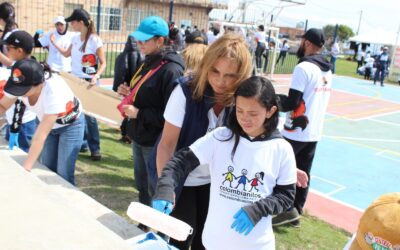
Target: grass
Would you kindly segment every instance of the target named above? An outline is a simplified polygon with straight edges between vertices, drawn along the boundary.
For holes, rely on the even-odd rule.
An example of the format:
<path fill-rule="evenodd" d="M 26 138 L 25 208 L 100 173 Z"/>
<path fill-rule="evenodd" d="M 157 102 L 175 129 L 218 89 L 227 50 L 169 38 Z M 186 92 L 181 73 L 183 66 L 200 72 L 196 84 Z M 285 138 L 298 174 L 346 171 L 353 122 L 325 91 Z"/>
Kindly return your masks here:
<path fill-rule="evenodd" d="M 124 144 L 118 141 L 120 137 L 119 130 L 100 124 L 101 146 L 103 158 L 101 162 L 94 162 L 90 160 L 88 153 L 80 155 L 77 163 L 76 178 L 77 185 L 81 190 L 118 214 L 126 218 L 126 210 L 131 201 L 138 201 L 138 191 L 134 188 L 133 171 L 133 164 L 131 158 L 132 154 L 130 145 Z M 315 218 L 307 215 L 303 218 L 301 228 L 295 228 L 281 227 L 275 230 L 277 249 L 285 250 L 310 249 L 322 250 L 325 249 L 342 249 L 350 235 L 344 231 Z"/>

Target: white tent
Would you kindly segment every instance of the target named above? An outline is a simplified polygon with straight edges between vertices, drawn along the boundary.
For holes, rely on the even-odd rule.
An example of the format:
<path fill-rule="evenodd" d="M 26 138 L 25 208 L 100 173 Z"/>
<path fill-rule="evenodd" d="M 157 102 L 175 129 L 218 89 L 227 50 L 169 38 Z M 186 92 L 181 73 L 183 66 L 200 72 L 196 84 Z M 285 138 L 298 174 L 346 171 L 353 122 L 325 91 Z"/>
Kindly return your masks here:
<path fill-rule="evenodd" d="M 360 43 L 366 43 L 384 45 L 395 45 L 396 41 L 396 36 L 398 35 L 394 32 L 389 32 L 382 30 L 370 30 L 370 31 L 360 34 L 350 38 L 349 40 L 352 41 Z M 400 38 L 397 44 L 398 45 L 400 45 Z"/>

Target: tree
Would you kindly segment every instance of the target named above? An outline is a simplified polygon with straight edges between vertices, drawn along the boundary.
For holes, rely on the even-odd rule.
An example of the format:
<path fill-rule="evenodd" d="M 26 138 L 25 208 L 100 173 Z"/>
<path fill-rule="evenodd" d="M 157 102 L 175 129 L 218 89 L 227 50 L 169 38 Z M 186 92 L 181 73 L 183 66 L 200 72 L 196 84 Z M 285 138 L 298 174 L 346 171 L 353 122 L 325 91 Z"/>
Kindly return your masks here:
<path fill-rule="evenodd" d="M 338 33 L 337 36 L 339 40 L 343 42 L 350 38 L 350 37 L 354 36 L 354 32 L 353 31 L 349 26 L 345 25 L 339 25 L 338 29 Z M 332 38 L 334 37 L 335 29 L 335 25 L 327 25 L 323 27 L 323 30 L 326 38 Z"/>

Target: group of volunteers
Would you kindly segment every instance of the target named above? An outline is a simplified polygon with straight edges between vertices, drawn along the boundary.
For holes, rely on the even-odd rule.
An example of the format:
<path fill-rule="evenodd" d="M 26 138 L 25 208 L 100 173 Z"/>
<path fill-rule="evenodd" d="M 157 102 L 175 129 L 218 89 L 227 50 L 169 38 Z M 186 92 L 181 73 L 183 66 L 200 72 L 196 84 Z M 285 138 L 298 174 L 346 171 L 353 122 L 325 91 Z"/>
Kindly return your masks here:
<path fill-rule="evenodd" d="M 322 30 L 310 29 L 304 34 L 297 54 L 300 59 L 295 69 L 288 95 L 276 94 L 272 83 L 265 78 L 251 75 L 253 69 L 252 57 L 243 36 L 233 33 L 222 35 L 210 45 L 204 45 L 203 36 L 194 32 L 188 36 L 187 47 L 180 54 L 170 48 L 168 24 L 161 17 L 151 16 L 142 20 L 137 30 L 131 33 L 143 57 L 130 80 L 113 87 L 124 98 L 116 111 L 129 120 L 129 132 L 133 142 L 133 172 L 140 202 L 188 223 L 194 230 L 187 240 L 182 242 L 171 239 L 170 243 L 180 249 L 275 249 L 275 242 L 272 226 L 290 223 L 297 227 L 307 197 L 312 163 L 317 143 L 320 139 L 323 121 L 331 90 L 332 76 L 329 63 L 320 53 L 325 41 Z M 76 9 L 67 19 L 55 18 L 56 30 L 39 38 L 40 44 L 59 54 L 49 57 L 50 65 L 38 62 L 31 57 L 33 38 L 15 24 L 11 25 L 8 17 L 15 16 L 14 8 L 8 3 L 1 3 L 0 8 L 0 25 L 5 26 L 0 57 L 3 66 L 0 70 L 1 79 L 4 84 L 4 96 L 0 100 L 0 114 L 10 112 L 14 117 L 10 124 L 10 135 L 19 133 L 18 142 L 25 136 L 23 126 L 30 122 L 23 119 L 30 111 L 34 116 L 34 127 L 27 136 L 28 156 L 23 166 L 29 172 L 37 160 L 73 184 L 76 159 L 86 140 L 94 160 L 100 159 L 99 134 L 96 119 L 82 114 L 83 107 L 58 72 L 65 70 L 93 85 L 97 82 L 106 65 L 102 41 L 95 33 L 92 19 L 84 9 Z M 278 130 L 279 112 L 288 112 L 282 132 Z M 67 22 L 78 33 L 74 36 L 64 29 Z M 72 58 L 70 68 L 59 68 L 56 62 L 69 65 L 68 57 Z M 2 16 L 5 4 L 11 12 Z M 148 230 L 145 225 L 138 225 L 143 230 Z M 65 35 L 72 35 L 70 41 Z"/>

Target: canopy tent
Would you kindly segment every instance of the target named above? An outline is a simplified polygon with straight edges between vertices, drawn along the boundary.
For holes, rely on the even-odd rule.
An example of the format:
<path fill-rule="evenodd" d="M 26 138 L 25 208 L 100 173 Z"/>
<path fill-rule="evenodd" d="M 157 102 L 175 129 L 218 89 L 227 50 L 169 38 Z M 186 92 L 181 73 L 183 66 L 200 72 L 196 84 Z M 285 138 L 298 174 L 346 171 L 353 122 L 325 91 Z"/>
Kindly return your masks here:
<path fill-rule="evenodd" d="M 398 35 L 394 32 L 389 32 L 381 30 L 371 30 L 367 32 L 360 34 L 350 38 L 349 41 L 353 41 L 359 43 L 366 43 L 384 45 L 388 45 L 390 46 L 395 45 L 396 41 L 396 36 Z M 397 40 L 397 45 L 400 45 L 400 38 L 398 42 Z"/>

